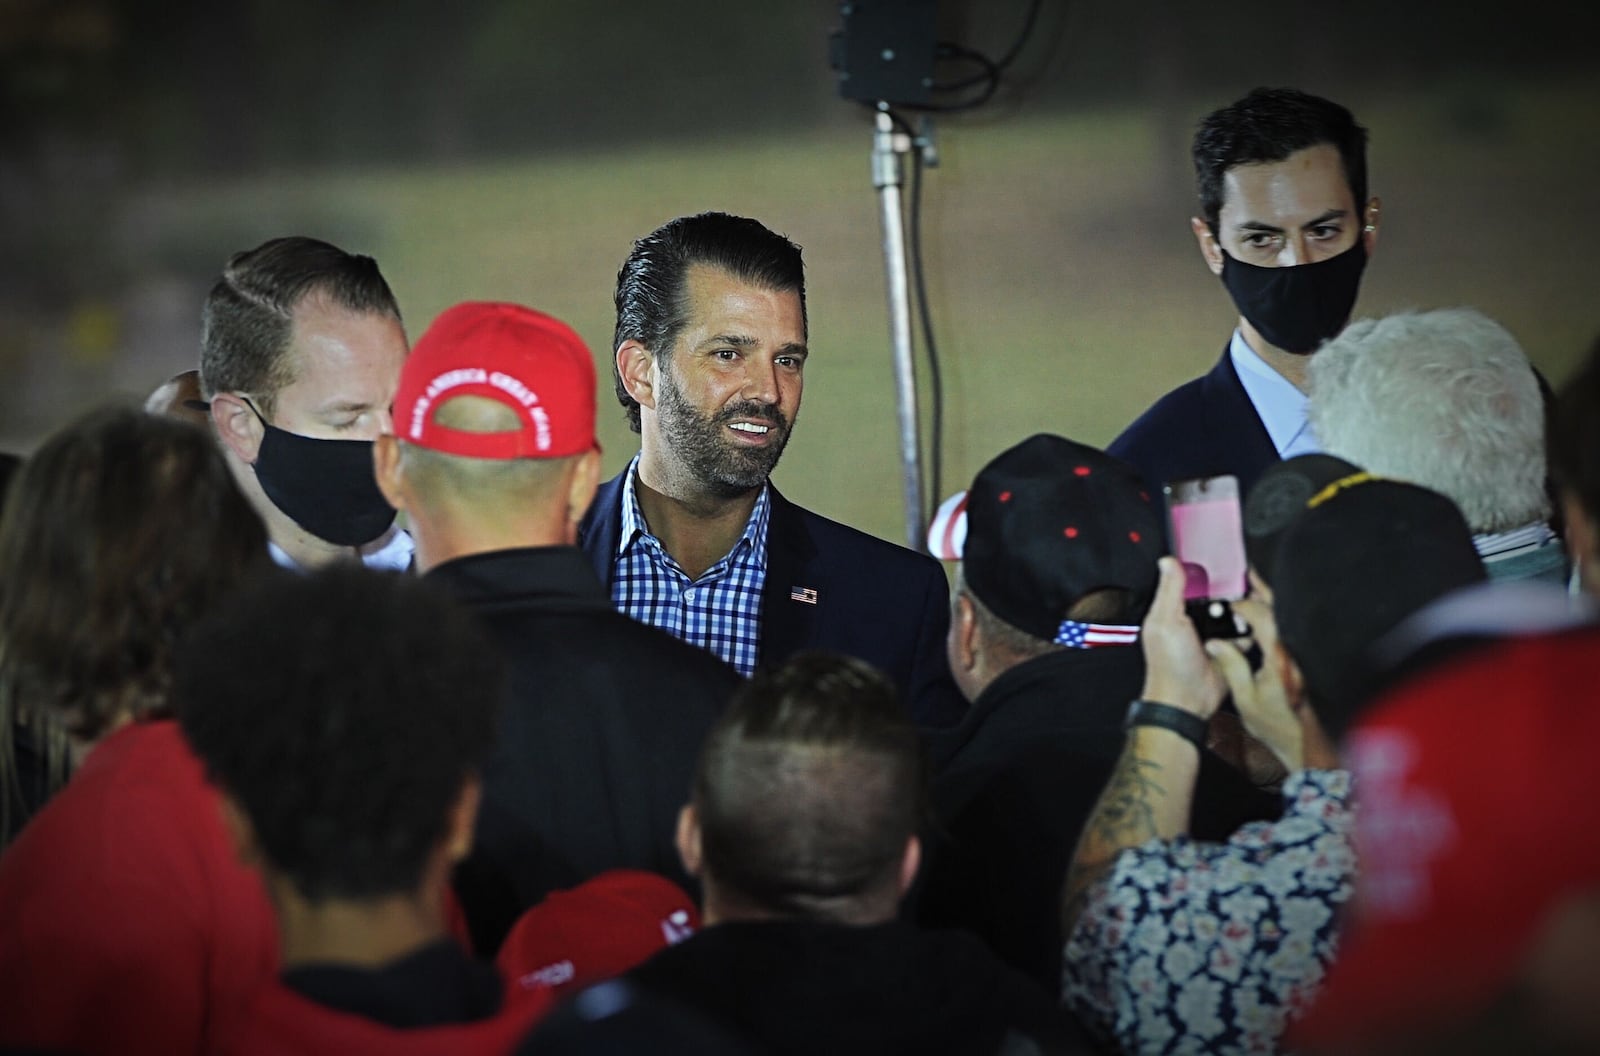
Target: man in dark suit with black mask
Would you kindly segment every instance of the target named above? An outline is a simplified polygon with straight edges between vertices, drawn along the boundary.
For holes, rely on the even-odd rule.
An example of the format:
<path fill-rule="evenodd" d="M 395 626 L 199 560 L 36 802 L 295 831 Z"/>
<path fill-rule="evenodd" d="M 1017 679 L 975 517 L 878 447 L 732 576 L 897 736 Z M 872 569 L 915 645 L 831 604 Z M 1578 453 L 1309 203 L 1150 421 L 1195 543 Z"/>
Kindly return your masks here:
<path fill-rule="evenodd" d="M 1345 326 L 1354 306 L 1362 273 L 1377 240 L 1380 202 L 1368 196 L 1365 155 L 1367 132 L 1342 105 L 1296 90 L 1258 88 L 1241 100 L 1204 118 L 1195 136 L 1192 150 L 1202 214 L 1190 222 L 1206 265 L 1221 279 L 1240 313 L 1237 329 L 1215 368 L 1162 397 L 1108 446 L 1108 452 L 1134 465 L 1153 487 L 1168 481 L 1228 473 L 1238 477 L 1242 495 L 1268 466 L 1280 459 L 1321 450 L 1305 416 L 1307 358 Z"/>

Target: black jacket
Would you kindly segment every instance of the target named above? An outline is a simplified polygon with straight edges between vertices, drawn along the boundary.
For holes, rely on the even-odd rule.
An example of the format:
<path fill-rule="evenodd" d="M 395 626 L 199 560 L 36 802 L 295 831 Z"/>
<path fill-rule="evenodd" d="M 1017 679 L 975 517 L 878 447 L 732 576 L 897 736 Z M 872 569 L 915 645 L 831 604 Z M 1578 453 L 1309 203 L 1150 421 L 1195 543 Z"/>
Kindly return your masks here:
<path fill-rule="evenodd" d="M 863 926 L 780 920 L 715 924 L 654 956 L 627 976 L 642 989 L 684 1003 L 768 1053 L 840 1056 L 949 1053 L 969 1056 L 996 1053 L 1007 1040 L 1030 1039 L 1045 1053 L 1087 1052 L 1081 1029 L 1051 996 L 999 962 L 973 938 L 956 932 L 924 933 L 902 922 Z"/>
<path fill-rule="evenodd" d="M 768 561 L 761 617 L 760 665 L 772 667 L 804 648 L 831 650 L 862 659 L 882 670 L 899 688 L 915 719 L 926 726 L 950 726 L 965 710 L 965 702 L 951 678 L 944 648 L 948 622 L 948 581 L 936 560 L 812 513 L 789 502 L 773 486 L 767 539 Z M 619 542 L 623 477 L 619 475 L 601 486 L 582 526 L 580 543 L 602 583 L 610 589 Z M 796 591 L 810 600 L 796 600 Z"/>
<path fill-rule="evenodd" d="M 1280 459 L 1277 450 L 1236 372 L 1226 347 L 1218 363 L 1206 374 L 1167 393 L 1124 430 L 1107 448 L 1108 453 L 1133 465 L 1151 487 L 1159 489 L 1165 482 L 1230 473 L 1238 477 L 1240 497 L 1245 497 L 1261 474 Z"/>
<path fill-rule="evenodd" d="M 706 653 L 616 612 L 577 548 L 555 547 L 512 550 L 460 558 L 431 569 L 426 578 L 443 584 L 486 622 L 509 660 L 510 690 L 493 755 L 484 775 L 484 792 L 472 855 L 457 869 L 456 888 L 481 954 L 495 950 L 518 914 L 552 890 L 569 887 L 611 867 L 656 870 L 692 890 L 673 845 L 677 813 L 687 799 L 694 764 L 705 734 L 722 711 L 739 680 L 732 668 Z"/>
<path fill-rule="evenodd" d="M 928 927 L 965 927 L 982 937 L 1001 958 L 1052 990 L 1059 987 L 1062 940 L 1059 924 L 1060 899 L 1066 871 L 1080 832 L 1124 747 L 1123 719 L 1142 686 L 1143 658 L 1137 645 L 1053 652 L 1012 667 L 987 686 L 960 727 L 938 737 L 930 749 L 941 765 L 933 787 L 934 829 L 927 840 L 923 879 L 913 897 L 918 920 Z M 1198 838 L 1221 840 L 1246 822 L 1278 816 L 1278 797 L 1259 791 L 1223 759 L 1205 751 L 1196 785 L 1191 833 Z"/>

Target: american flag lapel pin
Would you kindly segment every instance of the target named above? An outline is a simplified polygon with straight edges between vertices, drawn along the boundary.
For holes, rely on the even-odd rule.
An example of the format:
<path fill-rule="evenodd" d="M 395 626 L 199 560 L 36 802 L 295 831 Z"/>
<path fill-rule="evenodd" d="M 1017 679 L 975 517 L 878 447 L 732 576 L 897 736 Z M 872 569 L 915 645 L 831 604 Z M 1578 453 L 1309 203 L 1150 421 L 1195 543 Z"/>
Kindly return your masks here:
<path fill-rule="evenodd" d="M 818 602 L 818 593 L 815 588 L 795 586 L 791 587 L 790 596 L 791 600 L 815 606 Z"/>

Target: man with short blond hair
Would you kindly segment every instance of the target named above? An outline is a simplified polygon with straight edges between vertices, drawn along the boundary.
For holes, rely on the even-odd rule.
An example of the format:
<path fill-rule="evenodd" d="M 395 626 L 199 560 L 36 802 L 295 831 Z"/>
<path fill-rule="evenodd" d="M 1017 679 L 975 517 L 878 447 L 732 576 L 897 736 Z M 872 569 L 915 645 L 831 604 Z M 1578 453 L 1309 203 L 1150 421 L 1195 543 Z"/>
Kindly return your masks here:
<path fill-rule="evenodd" d="M 236 479 L 267 525 L 273 558 L 288 567 L 311 568 L 344 558 L 381 568 L 406 568 L 411 561 L 411 543 L 372 479 L 372 441 L 389 427 L 389 409 L 408 346 L 398 307 L 374 260 L 307 237 L 278 238 L 231 258 L 204 304 L 199 379 L 213 425 Z"/>
<path fill-rule="evenodd" d="M 599 455 L 595 437 L 595 374 L 592 356 L 575 331 L 551 316 L 514 304 L 472 302 L 446 310 L 421 337 L 402 371 L 394 409 L 394 431 L 378 438 L 376 454 L 377 481 L 393 506 L 406 512 L 416 538 L 417 568 L 481 616 L 511 664 L 511 693 L 484 776 L 484 794 L 473 852 L 456 870 L 456 888 L 480 953 L 493 954 L 520 913 L 549 894 L 613 868 L 649 869 L 690 886 L 673 846 L 677 807 L 702 739 L 739 680 L 732 669 L 706 653 L 617 613 L 574 542 L 597 485 Z"/>

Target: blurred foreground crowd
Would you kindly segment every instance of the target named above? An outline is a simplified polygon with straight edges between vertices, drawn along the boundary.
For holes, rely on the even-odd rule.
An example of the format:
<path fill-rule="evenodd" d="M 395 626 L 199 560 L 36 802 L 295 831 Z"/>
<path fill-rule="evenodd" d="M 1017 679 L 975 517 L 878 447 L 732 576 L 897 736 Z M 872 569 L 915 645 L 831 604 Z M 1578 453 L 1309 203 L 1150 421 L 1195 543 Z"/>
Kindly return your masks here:
<path fill-rule="evenodd" d="M 1600 345 L 1556 392 L 1501 325 L 1465 307 L 1350 321 L 1381 218 L 1366 181 L 1366 132 L 1341 105 L 1291 89 L 1260 89 L 1204 118 L 1192 143 L 1200 207 L 1192 233 L 1240 315 L 1214 369 L 1161 398 L 1105 449 L 1042 433 L 1000 452 L 935 516 L 921 555 L 792 504 L 769 481 L 798 418 L 809 351 L 802 250 L 756 220 L 714 212 L 676 218 L 633 243 L 618 272 L 611 380 L 640 447 L 621 475 L 600 480 L 595 357 L 567 324 L 525 305 L 467 301 L 444 312 L 411 344 L 377 262 L 305 236 L 279 238 L 230 258 L 202 308 L 199 366 L 156 388 L 144 409 L 105 407 L 65 426 L 7 471 L 0 527 L 0 1053 L 1556 1053 L 1600 1051 L 1600 840 L 1590 836 L 1589 737 L 1600 733 Z"/>

